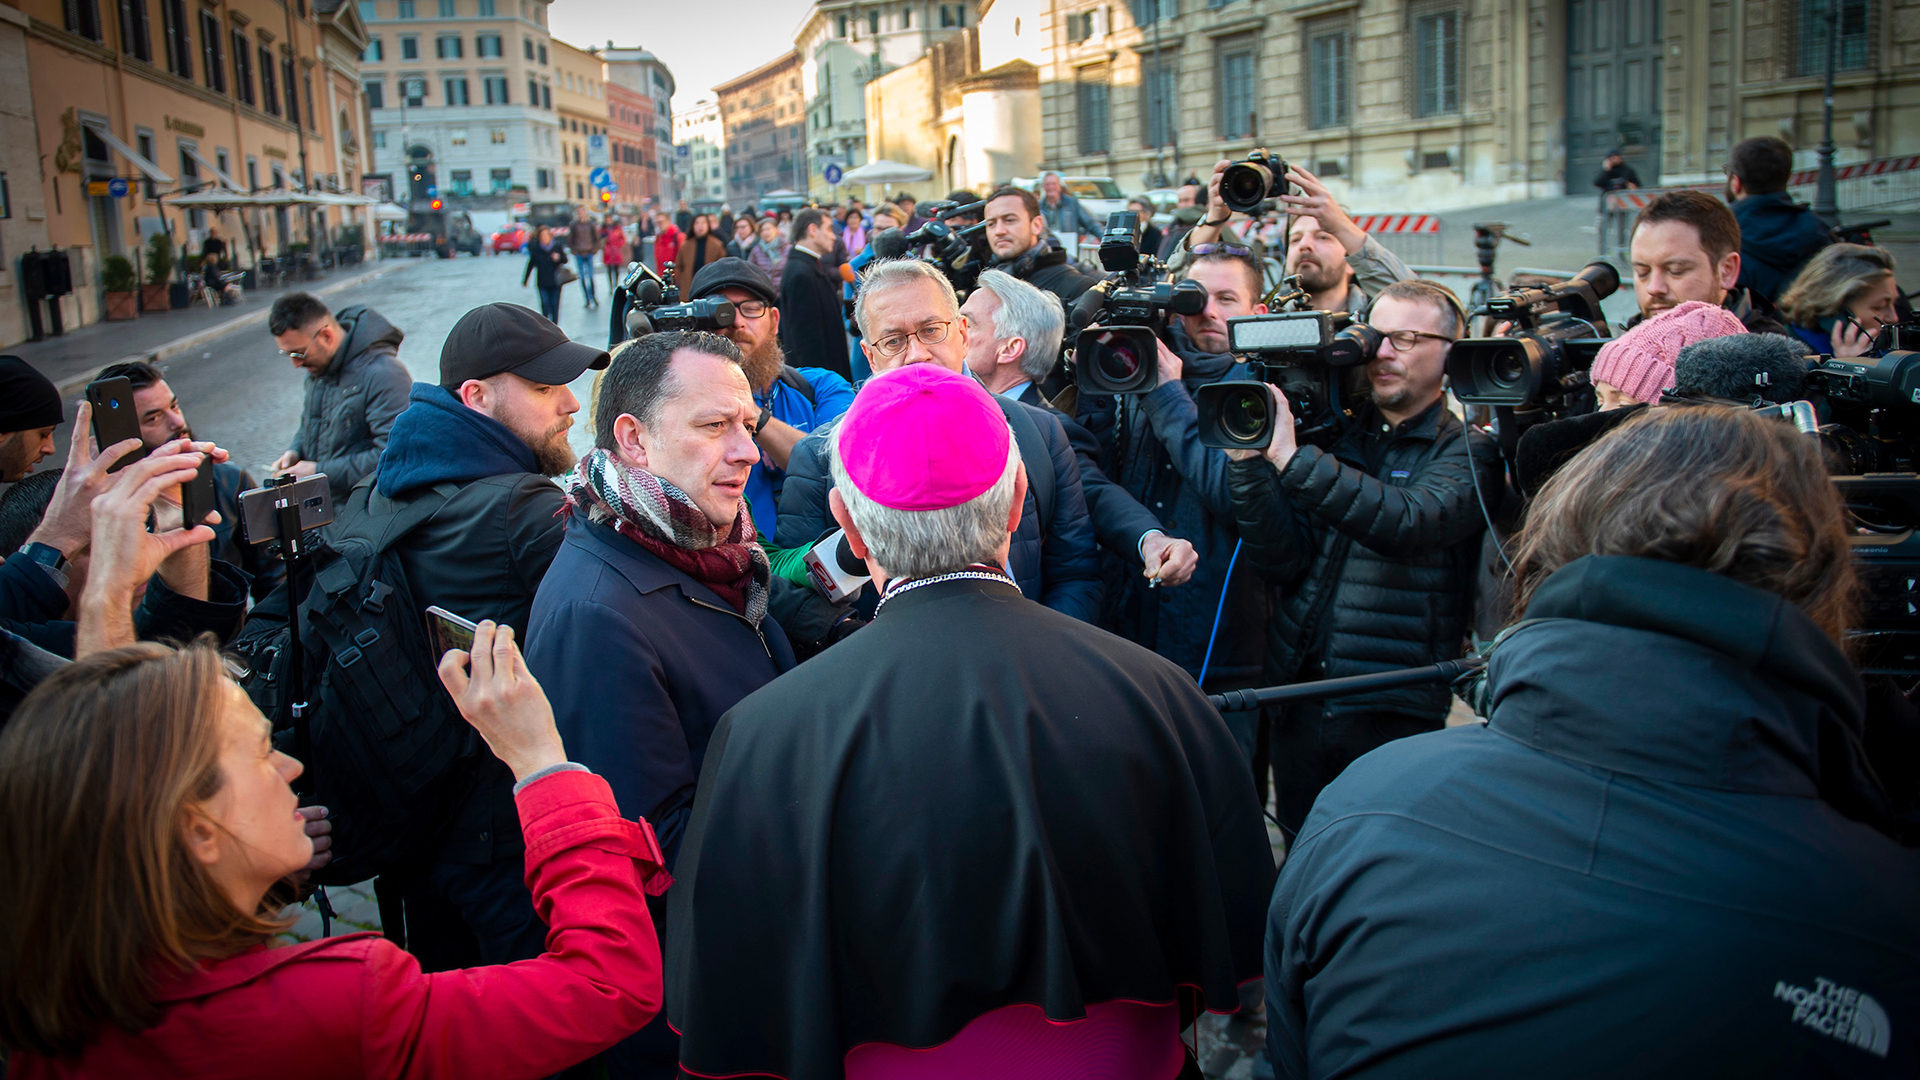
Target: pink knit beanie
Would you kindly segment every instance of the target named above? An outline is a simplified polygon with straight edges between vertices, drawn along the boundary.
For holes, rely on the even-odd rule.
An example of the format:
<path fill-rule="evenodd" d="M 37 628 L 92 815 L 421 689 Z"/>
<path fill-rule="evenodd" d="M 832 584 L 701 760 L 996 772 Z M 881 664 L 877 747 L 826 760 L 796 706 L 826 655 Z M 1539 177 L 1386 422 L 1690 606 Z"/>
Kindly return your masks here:
<path fill-rule="evenodd" d="M 1743 323 L 1724 307 L 1702 301 L 1688 301 L 1643 322 L 1599 348 L 1590 376 L 1594 382 L 1604 382 L 1639 402 L 1657 403 L 1663 390 L 1674 386 L 1675 359 L 1683 348 L 1697 341 L 1747 332 Z"/>

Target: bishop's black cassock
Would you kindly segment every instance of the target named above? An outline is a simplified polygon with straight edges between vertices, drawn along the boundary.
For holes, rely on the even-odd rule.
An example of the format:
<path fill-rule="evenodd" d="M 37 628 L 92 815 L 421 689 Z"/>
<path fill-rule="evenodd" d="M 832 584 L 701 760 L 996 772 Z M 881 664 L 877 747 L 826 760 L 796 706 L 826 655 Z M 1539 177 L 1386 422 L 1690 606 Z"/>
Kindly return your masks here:
<path fill-rule="evenodd" d="M 946 1042 L 978 1016 L 1017 1002 L 1039 1005 L 1051 1020 L 1072 1021 L 1100 1002 L 1180 1003 L 1183 1022 L 1200 1008 L 1233 1011 L 1238 983 L 1260 976 L 1264 919 L 1275 868 L 1245 755 L 1187 674 L 1154 653 L 1025 599 L 1011 583 L 974 577 L 913 583 L 888 598 L 871 626 L 737 703 L 714 731 L 669 898 L 666 1012 L 683 1036 L 681 1064 L 696 1075 L 840 1076 L 845 1053 L 868 1041 L 921 1049 Z"/>

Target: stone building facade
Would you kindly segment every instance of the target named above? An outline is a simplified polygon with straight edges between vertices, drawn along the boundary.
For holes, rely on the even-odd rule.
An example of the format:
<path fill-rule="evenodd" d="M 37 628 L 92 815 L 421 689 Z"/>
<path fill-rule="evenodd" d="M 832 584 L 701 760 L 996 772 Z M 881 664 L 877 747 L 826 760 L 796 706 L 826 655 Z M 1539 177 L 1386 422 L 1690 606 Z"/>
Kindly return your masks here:
<path fill-rule="evenodd" d="M 776 190 L 807 191 L 807 103 L 803 90 L 802 62 L 797 50 L 715 87 L 721 122 L 724 129 L 727 202 L 738 209 L 752 204 L 761 196 Z"/>

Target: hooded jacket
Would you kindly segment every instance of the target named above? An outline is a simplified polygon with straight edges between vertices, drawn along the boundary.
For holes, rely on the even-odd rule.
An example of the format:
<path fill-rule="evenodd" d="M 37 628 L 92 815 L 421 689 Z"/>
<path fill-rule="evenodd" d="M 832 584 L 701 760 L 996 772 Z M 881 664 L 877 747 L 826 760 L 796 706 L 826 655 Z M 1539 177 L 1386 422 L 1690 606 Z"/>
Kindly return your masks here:
<path fill-rule="evenodd" d="M 307 376 L 301 423 L 290 448 L 300 459 L 313 461 L 328 478 L 334 502 L 338 505 L 360 479 L 373 471 L 396 418 L 406 406 L 411 378 L 397 358 L 397 348 L 405 335 L 373 309 L 356 305 L 335 313 L 344 336 L 327 369 Z"/>
<path fill-rule="evenodd" d="M 1786 192 L 1747 195 L 1730 205 L 1739 226 L 1741 241 L 1741 268 L 1737 284 L 1772 305 L 1802 267 L 1816 253 L 1833 242 L 1831 231 L 1805 206 L 1798 204 Z"/>
<path fill-rule="evenodd" d="M 1395 741 L 1360 759 L 1323 791 L 1289 856 L 1270 909 L 1267 951 L 1269 1046 L 1280 1076 L 1861 1077 L 1920 1076 L 1920 922 L 1920 855 L 1884 833 L 1886 796 L 1860 752 L 1865 692 L 1842 653 L 1801 610 L 1774 594 L 1701 570 L 1638 557 L 1584 557 L 1559 570 L 1537 589 L 1525 621 L 1495 648 L 1486 677 L 1489 722 Z"/>

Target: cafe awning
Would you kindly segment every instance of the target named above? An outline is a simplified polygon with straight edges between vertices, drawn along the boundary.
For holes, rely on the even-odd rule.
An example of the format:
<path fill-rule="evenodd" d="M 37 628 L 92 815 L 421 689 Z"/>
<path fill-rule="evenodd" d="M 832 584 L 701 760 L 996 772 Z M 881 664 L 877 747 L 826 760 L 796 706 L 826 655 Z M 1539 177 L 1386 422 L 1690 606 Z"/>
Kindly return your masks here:
<path fill-rule="evenodd" d="M 182 146 L 184 152 L 203 168 L 213 175 L 225 189 L 232 191 L 242 190 L 240 185 L 226 172 L 193 148 Z"/>
<path fill-rule="evenodd" d="M 101 121 L 85 121 L 85 126 L 112 149 L 126 159 L 148 179 L 159 184 L 173 184 L 174 178 L 162 170 L 153 162 L 116 137 Z"/>

